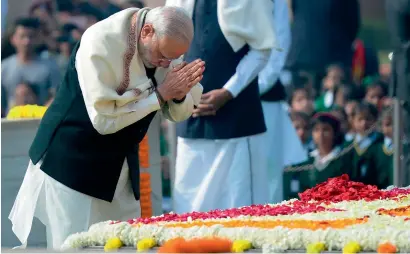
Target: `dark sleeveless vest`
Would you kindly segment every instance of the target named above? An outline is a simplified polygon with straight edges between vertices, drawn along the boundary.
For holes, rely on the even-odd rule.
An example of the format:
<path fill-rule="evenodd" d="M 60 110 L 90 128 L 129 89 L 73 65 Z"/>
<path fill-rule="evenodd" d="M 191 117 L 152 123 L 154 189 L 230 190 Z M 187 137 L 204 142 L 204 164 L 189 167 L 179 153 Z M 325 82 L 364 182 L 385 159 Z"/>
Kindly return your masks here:
<path fill-rule="evenodd" d="M 185 55 L 185 60 L 189 62 L 194 60 L 200 58 L 206 62 L 206 67 L 201 83 L 204 89 L 203 93 L 222 88 L 225 84 L 235 73 L 240 60 L 245 56 L 249 49 L 247 45 L 235 53 L 225 38 L 220 28 L 217 17 L 217 0 L 196 0 L 193 15 L 194 28 L 195 32 L 193 41 L 189 50 Z M 256 78 L 235 98 L 226 104 L 213 116 L 191 118 L 177 125 L 177 135 L 184 138 L 207 139 L 226 139 L 242 137 L 258 134 L 266 131 Z"/>
<path fill-rule="evenodd" d="M 113 198 L 124 160 L 127 159 L 135 199 L 139 200 L 139 174 L 138 145 L 145 135 L 156 111 L 135 123 L 113 134 L 102 135 L 97 132 L 90 121 L 79 84 L 75 63 L 75 58 L 80 42 L 74 49 L 64 78 L 53 102 L 42 119 L 40 126 L 29 152 L 32 161 L 35 165 L 43 158 L 41 169 L 48 175 L 59 182 L 72 189 L 96 198 L 111 202 Z"/>

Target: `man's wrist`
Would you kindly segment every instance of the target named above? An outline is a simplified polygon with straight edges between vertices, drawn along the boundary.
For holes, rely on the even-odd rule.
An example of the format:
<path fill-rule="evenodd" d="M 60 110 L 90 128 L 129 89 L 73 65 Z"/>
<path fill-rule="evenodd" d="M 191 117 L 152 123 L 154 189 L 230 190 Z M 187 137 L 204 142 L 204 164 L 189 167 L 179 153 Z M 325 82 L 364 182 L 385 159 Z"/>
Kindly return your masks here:
<path fill-rule="evenodd" d="M 166 90 L 163 86 L 160 86 L 156 88 L 156 91 L 159 97 L 161 97 L 161 99 L 165 102 L 169 101 L 171 98 L 170 99 Z"/>
<path fill-rule="evenodd" d="M 228 100 L 230 100 L 234 98 L 233 94 L 227 89 L 223 88 L 222 89 L 224 92 L 225 98 Z"/>

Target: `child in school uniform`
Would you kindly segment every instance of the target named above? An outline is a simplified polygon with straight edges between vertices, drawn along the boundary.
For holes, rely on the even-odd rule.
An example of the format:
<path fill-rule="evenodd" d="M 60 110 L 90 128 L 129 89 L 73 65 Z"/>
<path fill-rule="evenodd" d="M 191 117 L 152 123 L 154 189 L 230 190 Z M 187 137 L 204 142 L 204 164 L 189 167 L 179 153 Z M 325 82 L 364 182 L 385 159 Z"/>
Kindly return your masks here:
<path fill-rule="evenodd" d="M 378 109 L 381 107 L 382 99 L 386 96 L 388 92 L 387 85 L 385 82 L 380 79 L 376 77 L 367 77 L 363 82 L 366 91 L 365 94 L 364 100 L 369 103 L 374 105 Z"/>
<path fill-rule="evenodd" d="M 302 112 L 295 111 L 290 113 L 290 118 L 294 127 L 295 127 L 298 136 L 301 141 L 303 146 L 306 153 L 307 154 L 313 150 L 315 146 L 311 137 L 310 121 L 310 117 L 306 113 Z"/>
<path fill-rule="evenodd" d="M 304 87 L 295 87 L 291 93 L 291 95 L 289 99 L 290 111 L 291 112 L 303 112 L 310 116 L 313 114 L 314 110 L 313 105 L 313 101 L 308 89 Z"/>
<path fill-rule="evenodd" d="M 333 64 L 328 67 L 326 71 L 326 75 L 323 79 L 323 91 L 321 95 L 315 101 L 315 110 L 318 112 L 326 112 L 330 111 L 332 107 L 335 102 L 335 93 L 338 87 L 342 84 L 346 77 L 346 73 L 344 67 L 338 64 Z"/>
<path fill-rule="evenodd" d="M 355 107 L 352 114 L 352 121 L 354 129 L 356 133 L 352 141 L 346 143 L 345 146 L 353 145 L 353 149 L 348 153 L 353 163 L 352 167 L 351 176 L 352 180 L 369 183 L 369 177 L 374 170 L 373 166 L 374 164 L 370 162 L 374 156 L 372 155 L 373 147 L 383 143 L 383 135 L 379 132 L 375 130 L 368 133 L 369 129 L 375 124 L 378 117 L 378 110 L 374 105 L 366 102 L 362 102 Z"/>
<path fill-rule="evenodd" d="M 297 172 L 284 172 L 284 193 L 286 199 L 293 198 L 297 198 L 297 194 L 305 190 L 325 181 L 329 178 L 336 177 L 348 172 L 348 170 L 351 166 L 350 160 L 341 154 L 342 149 L 341 145 L 343 141 L 343 134 L 340 130 L 340 122 L 335 116 L 330 113 L 318 113 L 313 117 L 312 124 L 312 133 L 313 139 L 316 145 L 316 149 L 310 153 L 307 161 L 297 165 L 293 165 L 292 168 L 313 164 L 313 169 Z"/>
<path fill-rule="evenodd" d="M 382 112 L 381 121 L 381 130 L 384 137 L 382 142 L 377 142 L 372 146 L 369 149 L 366 160 L 368 165 L 366 174 L 362 177 L 364 182 L 368 184 L 372 184 L 378 186 L 378 188 L 384 189 L 393 184 L 393 145 L 392 140 L 393 128 L 393 124 L 392 111 L 386 107 Z"/>

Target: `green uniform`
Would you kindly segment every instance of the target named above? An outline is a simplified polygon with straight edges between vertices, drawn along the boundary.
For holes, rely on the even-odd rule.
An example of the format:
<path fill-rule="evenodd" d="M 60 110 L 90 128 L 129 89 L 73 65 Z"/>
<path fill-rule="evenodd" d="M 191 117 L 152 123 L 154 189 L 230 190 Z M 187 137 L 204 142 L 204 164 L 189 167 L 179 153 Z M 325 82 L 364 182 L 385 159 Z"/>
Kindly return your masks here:
<path fill-rule="evenodd" d="M 314 103 L 316 113 L 317 112 L 327 112 L 331 111 L 334 101 L 334 97 L 332 92 L 330 91 L 328 91 L 316 99 Z"/>
<path fill-rule="evenodd" d="M 346 147 L 353 143 L 353 149 L 348 153 L 350 158 L 351 158 L 352 164 L 351 172 L 350 176 L 352 180 L 362 182 L 366 184 L 376 184 L 378 175 L 375 173 L 377 169 L 375 169 L 378 147 L 383 145 L 384 138 L 382 134 L 377 132 L 373 132 L 369 136 L 358 142 L 356 137 L 353 141 L 346 144 Z"/>
<path fill-rule="evenodd" d="M 296 172 L 284 172 L 284 195 L 285 199 L 298 198 L 298 193 L 302 192 L 307 189 L 311 188 L 318 184 L 323 182 L 330 178 L 339 176 L 345 173 L 349 173 L 348 171 L 351 167 L 351 161 L 349 156 L 344 155 L 338 158 L 334 159 L 332 158 L 338 157 L 342 147 L 338 147 L 333 150 L 331 154 L 319 161 L 323 163 L 318 162 L 319 160 L 316 150 L 309 154 L 309 157 L 307 161 L 300 164 L 294 165 L 291 167 L 296 167 L 305 165 L 314 164 L 314 169 L 306 171 Z"/>
<path fill-rule="evenodd" d="M 393 184 L 393 151 L 391 143 L 386 138 L 384 142 L 377 142 L 374 146 L 369 147 L 368 158 L 366 158 L 368 161 L 368 167 L 366 173 L 363 177 L 365 183 L 370 184 L 376 185 L 380 188 L 383 189 Z"/>

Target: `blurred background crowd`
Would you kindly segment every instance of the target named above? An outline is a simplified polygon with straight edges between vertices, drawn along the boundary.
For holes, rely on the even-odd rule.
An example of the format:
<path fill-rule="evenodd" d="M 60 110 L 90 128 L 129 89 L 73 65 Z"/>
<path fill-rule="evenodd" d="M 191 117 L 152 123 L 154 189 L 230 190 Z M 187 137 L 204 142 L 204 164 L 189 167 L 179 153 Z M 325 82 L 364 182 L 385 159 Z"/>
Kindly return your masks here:
<path fill-rule="evenodd" d="M 351 150 L 357 153 L 355 165 L 347 164 L 341 167 L 345 170 L 356 167 L 360 170 L 373 167 L 378 174 L 385 175 L 381 171 L 392 171 L 391 145 L 392 135 L 392 116 L 390 108 L 392 101 L 389 95 L 389 78 L 390 72 L 389 55 L 390 51 L 384 14 L 384 0 L 293 0 L 288 2 L 291 21 L 291 44 L 284 68 L 280 75 L 286 91 L 289 114 L 299 137 L 308 155 L 318 148 L 331 151 L 336 147 L 343 149 L 353 144 L 357 137 L 368 137 L 369 128 L 376 125 L 375 133 L 377 137 L 368 142 L 365 148 Z M 97 22 L 125 8 L 131 7 L 156 6 L 162 1 L 120 0 L 116 1 L 100 0 L 34 0 L 26 12 L 22 12 L 11 20 L 7 17 L 7 24 L 2 24 L 1 72 L 1 81 L 2 117 L 6 117 L 10 109 L 16 106 L 30 104 L 47 106 L 52 100 L 64 73 L 73 47 L 87 28 Z M 164 196 L 170 196 L 168 153 L 166 131 L 166 121 L 161 138 L 162 147 L 161 152 L 164 157 L 163 170 L 163 178 Z M 302 191 L 302 187 L 294 188 L 293 181 L 298 178 L 296 173 L 285 174 L 285 185 L 289 187 L 284 198 L 292 197 L 292 190 Z M 385 177 L 366 178 L 361 180 L 384 187 L 391 184 L 393 180 L 388 173 Z M 379 164 L 380 154 L 384 154 L 388 164 Z M 329 115 L 334 116 L 339 121 L 335 125 Z M 310 181 L 317 183 L 322 180 L 318 178 Z M 317 112 L 327 112 L 318 117 Z"/>

